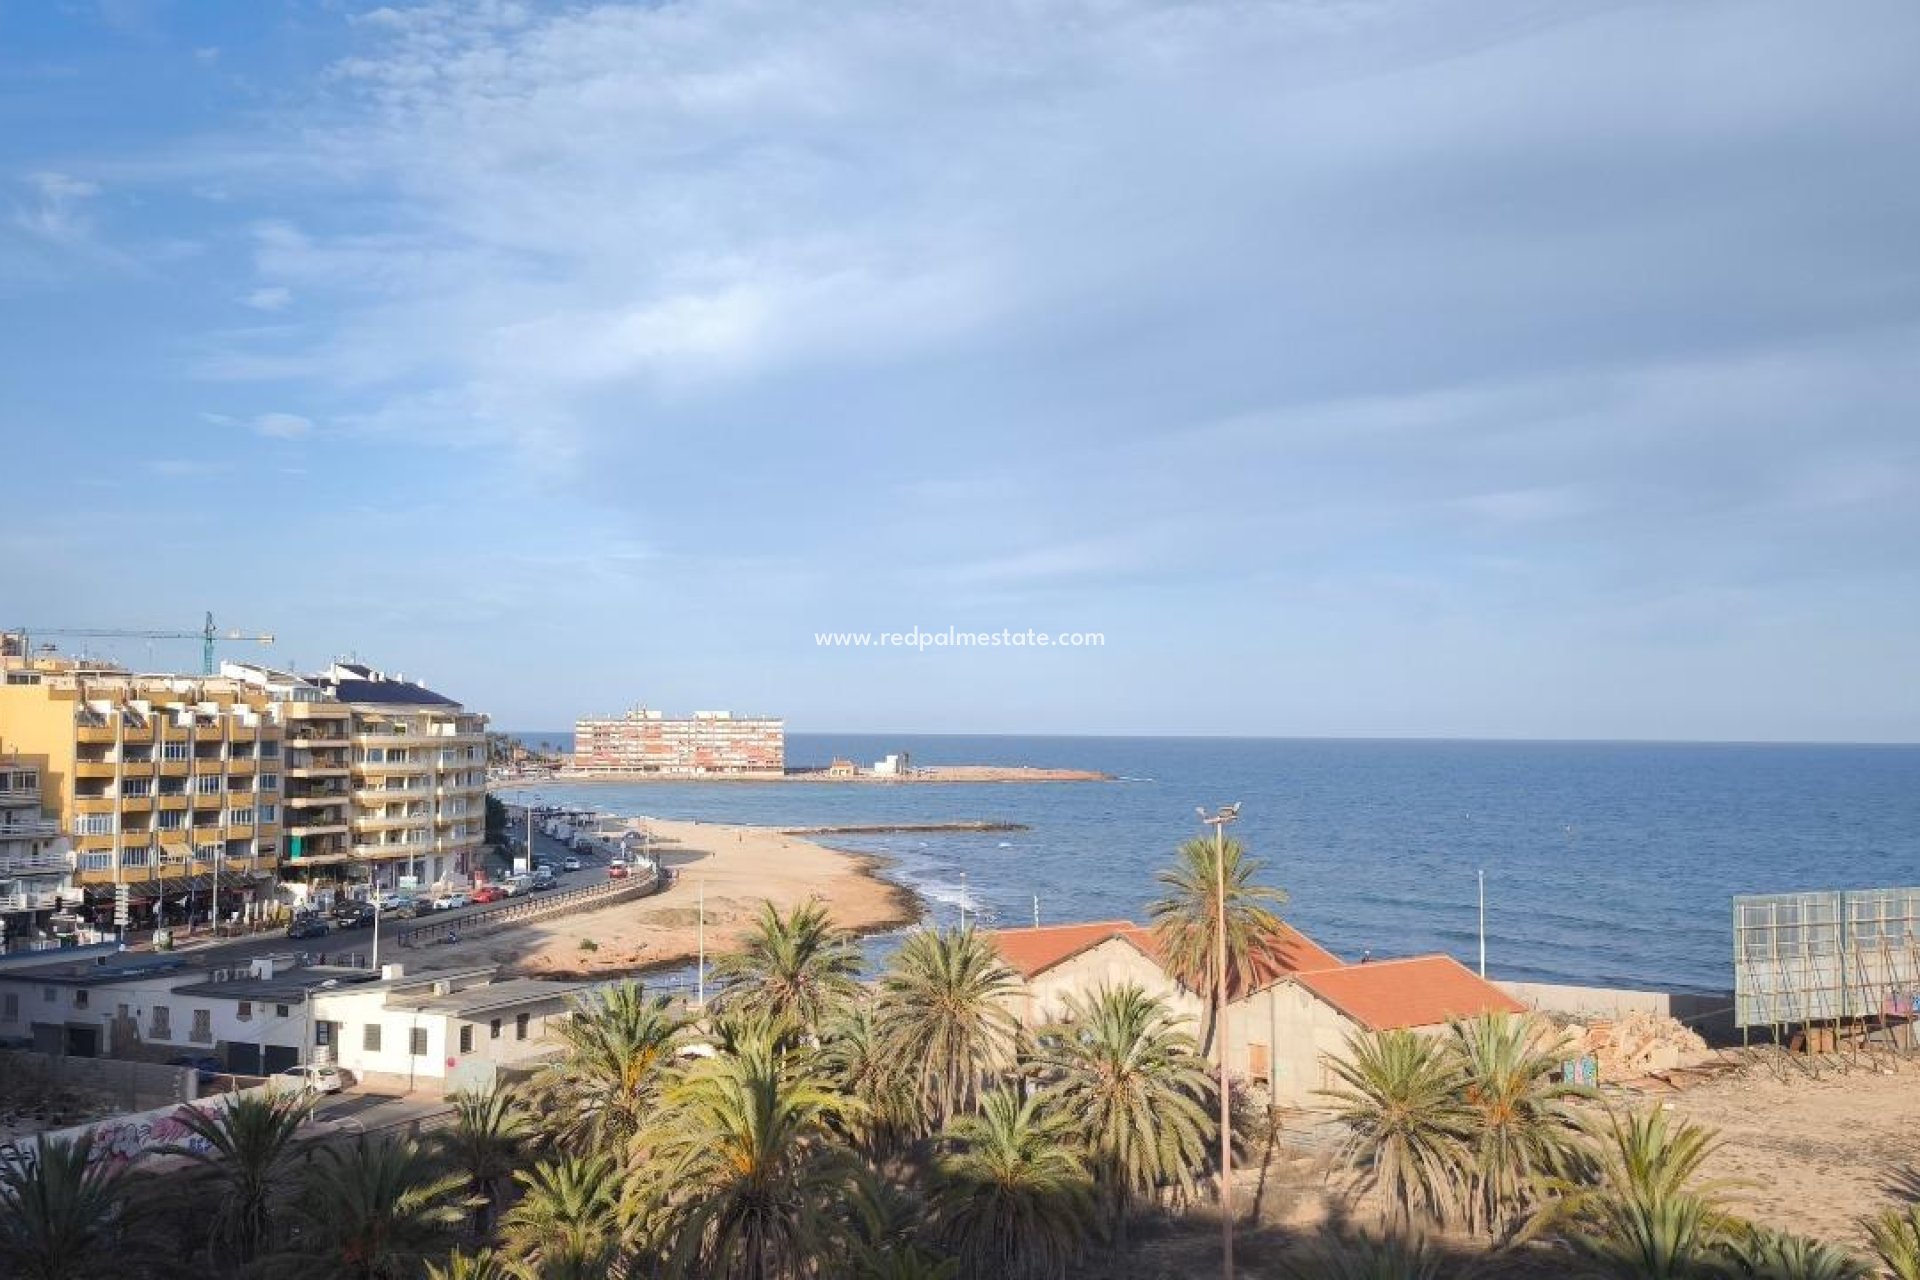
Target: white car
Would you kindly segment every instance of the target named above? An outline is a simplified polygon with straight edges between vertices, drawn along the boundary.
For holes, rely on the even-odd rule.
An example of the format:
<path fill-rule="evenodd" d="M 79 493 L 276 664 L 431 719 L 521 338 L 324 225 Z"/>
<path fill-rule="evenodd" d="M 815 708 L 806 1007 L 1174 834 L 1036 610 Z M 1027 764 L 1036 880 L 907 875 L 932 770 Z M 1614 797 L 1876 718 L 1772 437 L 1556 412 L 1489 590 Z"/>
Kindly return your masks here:
<path fill-rule="evenodd" d="M 581 859 L 575 856 L 568 856 L 562 861 L 562 866 L 565 871 L 572 872 L 582 870 L 582 863 Z"/>
<path fill-rule="evenodd" d="M 471 901 L 467 892 L 457 891 L 434 898 L 432 904 L 435 911 L 444 911 L 469 906 Z"/>
<path fill-rule="evenodd" d="M 275 1081 L 293 1089 L 325 1094 L 341 1092 L 344 1084 L 340 1071 L 336 1067 L 320 1065 L 290 1067 L 274 1076 Z"/>
<path fill-rule="evenodd" d="M 381 893 L 376 900 L 379 908 L 384 911 L 396 909 L 406 902 L 411 901 L 410 896 L 395 891 Z"/>
<path fill-rule="evenodd" d="M 508 897 L 520 896 L 528 891 L 531 881 L 529 876 L 523 874 L 512 876 L 500 882 L 500 887 Z"/>

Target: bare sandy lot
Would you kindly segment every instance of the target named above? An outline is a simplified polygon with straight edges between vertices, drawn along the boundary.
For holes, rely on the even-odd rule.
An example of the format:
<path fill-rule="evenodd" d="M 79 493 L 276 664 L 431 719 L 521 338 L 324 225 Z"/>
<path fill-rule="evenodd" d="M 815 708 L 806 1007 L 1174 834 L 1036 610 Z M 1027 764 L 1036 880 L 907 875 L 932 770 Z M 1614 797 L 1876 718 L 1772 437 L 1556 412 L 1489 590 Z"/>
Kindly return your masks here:
<path fill-rule="evenodd" d="M 704 885 L 707 948 L 710 956 L 733 948 L 766 900 L 786 909 L 816 897 L 825 902 L 840 926 L 863 934 L 903 926 L 919 917 L 919 904 L 910 892 L 880 877 L 878 860 L 836 851 L 799 837 L 757 827 L 649 820 L 662 868 L 677 872 L 676 882 L 659 895 L 521 926 L 462 943 L 414 953 L 409 962 L 421 970 L 494 963 L 523 976 L 597 978 L 686 962 L 697 956 L 700 899 Z"/>

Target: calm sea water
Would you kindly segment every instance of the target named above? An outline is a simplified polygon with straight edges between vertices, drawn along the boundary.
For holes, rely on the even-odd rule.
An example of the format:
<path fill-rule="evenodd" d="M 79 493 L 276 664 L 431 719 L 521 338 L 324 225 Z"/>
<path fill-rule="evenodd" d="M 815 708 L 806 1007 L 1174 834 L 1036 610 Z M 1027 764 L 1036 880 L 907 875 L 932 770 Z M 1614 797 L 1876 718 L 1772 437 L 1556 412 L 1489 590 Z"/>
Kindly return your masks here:
<path fill-rule="evenodd" d="M 789 825 L 1006 819 L 1032 828 L 1015 834 L 834 837 L 830 844 L 892 858 L 894 876 L 918 891 L 938 919 L 956 916 L 964 882 L 969 909 L 1001 923 L 1051 922 L 1112 917 L 1142 918 L 1178 842 L 1199 833 L 1194 807 L 1242 801 L 1243 818 L 1231 831 L 1267 864 L 1263 878 L 1290 892 L 1289 919 L 1346 957 L 1447 951 L 1472 964 L 1477 947 L 1476 871 L 1486 870 L 1488 970 L 1497 977 L 1706 990 L 1730 989 L 1732 894 L 1920 883 L 1920 747 L 811 735 L 790 735 L 790 762 L 822 763 L 839 754 L 864 762 L 904 749 L 918 762 L 1086 767 L 1125 779 L 1101 784 L 908 785 L 743 783 L 541 786 L 537 796 L 629 815 Z M 566 745 L 569 734 L 524 734 Z"/>

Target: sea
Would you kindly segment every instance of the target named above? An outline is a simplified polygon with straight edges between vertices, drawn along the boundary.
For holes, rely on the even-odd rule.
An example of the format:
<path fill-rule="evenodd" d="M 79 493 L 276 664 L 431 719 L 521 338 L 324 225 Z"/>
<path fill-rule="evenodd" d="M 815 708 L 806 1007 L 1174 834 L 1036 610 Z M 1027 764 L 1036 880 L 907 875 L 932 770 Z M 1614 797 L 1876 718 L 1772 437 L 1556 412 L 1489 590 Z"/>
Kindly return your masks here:
<path fill-rule="evenodd" d="M 887 858 L 889 875 L 917 892 L 938 923 L 968 915 L 1001 926 L 1116 918 L 1143 920 L 1180 842 L 1204 834 L 1195 808 L 1242 805 L 1231 832 L 1262 865 L 1258 879 L 1287 891 L 1286 918 L 1348 960 L 1444 951 L 1475 965 L 1481 944 L 1479 889 L 1484 875 L 1486 960 L 1490 977 L 1714 993 L 1732 989 L 1732 896 L 1739 894 L 1920 884 L 1920 746 L 1790 745 L 790 734 L 788 738 L 789 765 L 823 764 L 840 755 L 865 764 L 903 750 L 915 764 L 1033 765 L 1106 771 L 1115 781 L 1091 783 L 904 784 L 747 782 L 536 785 L 511 798 L 595 808 L 612 814 L 788 826 L 997 820 L 1025 825 L 1025 831 L 832 836 L 824 844 Z M 522 739 L 570 750 L 570 734 L 527 732 Z"/>

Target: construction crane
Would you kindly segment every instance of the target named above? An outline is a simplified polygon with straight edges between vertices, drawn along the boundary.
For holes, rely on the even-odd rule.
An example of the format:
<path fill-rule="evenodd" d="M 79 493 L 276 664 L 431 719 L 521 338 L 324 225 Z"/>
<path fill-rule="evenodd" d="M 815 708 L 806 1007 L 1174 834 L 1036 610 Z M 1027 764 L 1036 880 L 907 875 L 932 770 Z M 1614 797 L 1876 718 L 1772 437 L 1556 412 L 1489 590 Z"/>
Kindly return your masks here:
<path fill-rule="evenodd" d="M 20 632 L 22 654 L 31 653 L 30 637 L 37 635 L 82 638 L 153 639 L 171 640 L 200 639 L 203 643 L 203 674 L 211 676 L 216 672 L 216 641 L 223 639 L 233 641 L 247 641 L 267 645 L 274 643 L 276 637 L 270 633 L 248 633 L 235 630 L 218 632 L 212 612 L 207 612 L 202 630 L 195 631 L 148 629 L 46 628 L 24 628 Z"/>

